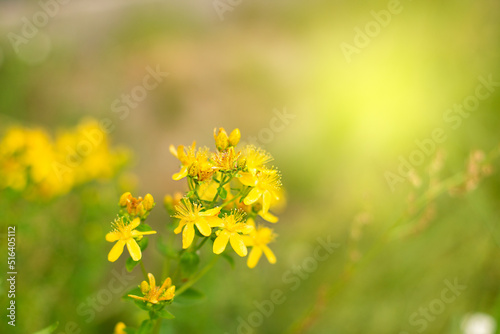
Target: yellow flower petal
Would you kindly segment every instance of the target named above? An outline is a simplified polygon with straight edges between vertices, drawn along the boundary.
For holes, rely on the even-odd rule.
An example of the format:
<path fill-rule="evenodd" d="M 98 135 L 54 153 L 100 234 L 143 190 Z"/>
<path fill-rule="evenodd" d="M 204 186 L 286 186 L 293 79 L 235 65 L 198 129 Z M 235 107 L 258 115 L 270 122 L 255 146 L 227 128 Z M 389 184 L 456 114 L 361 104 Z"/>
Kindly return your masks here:
<path fill-rule="evenodd" d="M 107 233 L 105 239 L 106 237 L 106 241 L 111 242 L 117 241 L 119 238 L 119 234 L 114 231 L 112 232 Z"/>
<path fill-rule="evenodd" d="M 183 248 L 186 249 L 192 244 L 194 237 L 195 234 L 194 227 L 193 223 L 187 223 L 183 231 L 182 238 Z"/>
<path fill-rule="evenodd" d="M 171 154 L 177 158 L 178 158 L 177 150 L 176 150 L 175 146 L 171 144 L 169 147 L 169 150 Z"/>
<path fill-rule="evenodd" d="M 244 202 L 245 205 L 250 205 L 257 201 L 261 196 L 262 195 L 262 191 L 261 190 L 257 188 L 253 188 L 247 196 L 245 197 Z"/>
<path fill-rule="evenodd" d="M 221 254 L 225 249 L 229 240 L 229 233 L 226 231 L 221 231 L 221 232 L 217 238 L 215 240 L 213 246 L 213 252 L 216 254 Z"/>
<path fill-rule="evenodd" d="M 133 232 L 132 230 L 132 235 L 134 236 L 138 235 L 136 236 L 150 235 L 158 233 L 155 231 L 145 231 L 143 232 L 134 230 Z"/>
<path fill-rule="evenodd" d="M 243 240 L 240 235 L 236 234 L 238 233 L 232 233 L 230 237 L 230 242 L 233 249 L 238 255 L 242 257 L 246 256 L 248 252 Z"/>
<path fill-rule="evenodd" d="M 175 230 L 174 231 L 175 234 L 179 234 L 182 230 L 183 228 L 186 224 L 185 222 L 181 220 L 179 224 Z"/>
<path fill-rule="evenodd" d="M 205 219 L 201 218 L 202 219 L 198 219 L 196 224 L 195 224 L 201 234 L 205 236 L 210 236 L 211 234 L 211 228 L 208 223 Z"/>
<path fill-rule="evenodd" d="M 200 216 L 214 216 L 218 214 L 220 212 L 221 208 L 220 207 L 216 207 L 211 209 L 210 209 L 199 213 Z"/>
<path fill-rule="evenodd" d="M 141 221 L 140 218 L 136 218 L 129 224 L 128 228 L 131 230 L 135 229 L 136 228 L 140 225 Z"/>
<path fill-rule="evenodd" d="M 118 240 L 114 246 L 112 248 L 108 254 L 108 260 L 111 262 L 115 262 L 121 255 L 123 251 L 124 245 L 125 247 L 125 242 L 121 240 Z"/>
<path fill-rule="evenodd" d="M 250 246 L 254 246 L 254 238 L 253 238 L 250 236 L 243 235 L 242 238 L 244 242 L 247 247 Z"/>
<path fill-rule="evenodd" d="M 156 284 L 154 275 L 150 273 L 148 273 L 148 278 L 150 287 L 152 288 L 156 287 Z"/>
<path fill-rule="evenodd" d="M 250 268 L 254 268 L 257 264 L 262 254 L 262 249 L 259 247 L 253 247 L 249 255 L 247 262 L 247 266 Z"/>
<path fill-rule="evenodd" d="M 174 174 L 173 173 L 172 179 L 177 181 L 187 176 L 188 172 L 188 168 L 185 166 L 183 166 L 179 172 Z"/>
<path fill-rule="evenodd" d="M 262 211 L 264 214 L 268 213 L 269 208 L 271 203 L 271 194 L 270 192 L 266 190 L 263 194 L 262 197 Z"/>
<path fill-rule="evenodd" d="M 256 186 L 257 182 L 258 179 L 251 173 L 242 172 L 240 177 L 238 179 L 241 183 L 247 186 L 252 186 L 252 187 Z"/>
<path fill-rule="evenodd" d="M 254 227 L 251 225 L 243 223 L 238 223 L 233 226 L 233 230 L 236 232 L 239 232 L 244 234 L 248 234 L 254 230 Z"/>
<path fill-rule="evenodd" d="M 130 239 L 126 242 L 127 248 L 131 256 L 134 261 L 138 261 L 141 259 L 142 255 L 140 247 L 134 239 Z"/>
<path fill-rule="evenodd" d="M 223 221 L 218 217 L 207 217 L 206 220 L 210 226 L 211 227 L 218 227 L 222 225 Z"/>
<path fill-rule="evenodd" d="M 265 220 L 271 223 L 275 223 L 278 222 L 279 218 L 275 216 L 269 212 L 264 213 L 263 211 L 260 211 L 258 214 Z"/>
<path fill-rule="evenodd" d="M 272 251 L 268 246 L 264 245 L 262 245 L 262 248 L 269 262 L 272 264 L 276 263 L 276 257 Z"/>

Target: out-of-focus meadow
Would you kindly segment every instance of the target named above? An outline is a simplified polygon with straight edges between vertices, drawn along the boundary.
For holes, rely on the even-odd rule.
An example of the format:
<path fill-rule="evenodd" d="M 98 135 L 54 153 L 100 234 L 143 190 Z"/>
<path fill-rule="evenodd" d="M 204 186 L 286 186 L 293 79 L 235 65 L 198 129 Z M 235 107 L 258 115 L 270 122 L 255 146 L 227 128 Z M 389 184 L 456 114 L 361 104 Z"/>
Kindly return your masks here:
<path fill-rule="evenodd" d="M 123 274 L 124 258 L 112 264 L 106 260 L 111 244 L 103 239 L 118 211 L 118 198 L 125 190 L 142 195 L 150 192 L 158 203 L 147 222 L 161 234 L 171 221 L 162 204 L 164 195 L 186 190 L 186 182 L 171 180 L 180 163 L 169 152 L 169 144 L 213 146 L 213 128 L 240 129 L 243 141 L 261 146 L 274 156 L 273 164 L 280 169 L 288 203 L 273 230 L 280 236 L 271 246 L 279 260 L 273 266 L 263 258 L 255 269 L 246 268 L 246 259 L 235 258 L 235 269 L 223 260 L 195 287 L 207 296 L 202 302 L 170 307 L 177 318 L 163 322 L 162 333 L 498 333 L 469 331 L 466 317 L 477 312 L 489 315 L 481 324 L 500 318 L 500 278 L 499 179 L 500 3 L 496 1 L 266 1 L 60 1 L 43 1 L 39 2 L 2 1 L 0 5 L 0 199 L 1 273 L 7 273 L 7 226 L 16 225 L 16 327 L 9 326 L 4 314 L 0 323 L 1 333 L 32 333 L 59 321 L 58 333 L 111 333 L 118 320 L 135 327 L 146 316 L 120 297 L 143 279 L 139 269 Z M 89 147 L 77 146 L 97 127 L 100 121 L 110 132 Z M 148 268 L 161 268 L 162 260 L 152 236 L 145 263 Z M 8 282 L 2 278 L 0 293 L 4 312 L 8 305 Z M 19 147 L 36 147 L 38 154 L 22 155 Z M 81 162 L 72 149 L 86 152 Z M 334 244 L 318 252 L 318 245 Z"/>

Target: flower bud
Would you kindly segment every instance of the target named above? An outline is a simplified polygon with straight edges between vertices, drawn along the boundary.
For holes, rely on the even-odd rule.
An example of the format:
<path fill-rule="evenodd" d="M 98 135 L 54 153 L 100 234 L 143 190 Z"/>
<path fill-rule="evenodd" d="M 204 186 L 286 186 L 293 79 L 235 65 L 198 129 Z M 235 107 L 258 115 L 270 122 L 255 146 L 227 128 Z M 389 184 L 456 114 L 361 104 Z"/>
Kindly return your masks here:
<path fill-rule="evenodd" d="M 148 193 L 145 197 L 142 203 L 143 203 L 144 209 L 147 211 L 149 211 L 154 207 L 155 203 L 152 195 Z"/>
<path fill-rule="evenodd" d="M 214 129 L 214 137 L 217 149 L 220 151 L 224 151 L 229 145 L 229 139 L 227 134 L 224 128 L 219 128 L 219 132 L 217 133 L 216 131 L 218 130 Z"/>
<path fill-rule="evenodd" d="M 127 205 L 132 197 L 131 193 L 130 192 L 126 192 L 120 196 L 119 205 L 123 207 L 127 206 Z"/>
<path fill-rule="evenodd" d="M 233 130 L 229 136 L 229 144 L 232 146 L 236 146 L 240 140 L 241 136 L 240 130 L 237 128 Z"/>
<path fill-rule="evenodd" d="M 238 169 L 243 170 L 245 169 L 247 160 L 246 157 L 243 157 L 239 159 L 237 165 Z"/>
<path fill-rule="evenodd" d="M 164 298 L 167 298 L 165 299 L 170 300 L 174 298 L 175 294 L 175 286 L 170 286 L 164 293 Z"/>
<path fill-rule="evenodd" d="M 150 289 L 149 285 L 146 281 L 142 281 L 140 285 L 141 292 L 144 294 L 146 294 Z"/>
<path fill-rule="evenodd" d="M 123 322 L 118 322 L 115 326 L 113 334 L 126 334 L 125 330 L 126 326 Z"/>

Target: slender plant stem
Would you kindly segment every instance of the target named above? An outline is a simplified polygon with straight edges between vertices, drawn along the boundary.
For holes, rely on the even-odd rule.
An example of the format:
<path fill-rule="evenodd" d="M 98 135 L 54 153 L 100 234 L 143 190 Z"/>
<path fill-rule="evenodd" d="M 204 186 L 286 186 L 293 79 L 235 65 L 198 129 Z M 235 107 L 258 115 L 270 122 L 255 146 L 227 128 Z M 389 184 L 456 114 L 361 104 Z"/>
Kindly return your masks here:
<path fill-rule="evenodd" d="M 192 279 L 191 279 L 178 289 L 175 294 L 176 296 L 180 295 L 193 285 L 207 273 L 215 264 L 218 260 L 220 256 L 214 256 L 210 262 L 196 274 L 194 275 Z"/>
<path fill-rule="evenodd" d="M 153 332 L 153 333 L 157 334 L 161 333 L 160 332 L 162 321 L 163 319 L 161 317 L 157 319 Z"/>
<path fill-rule="evenodd" d="M 407 213 L 404 213 L 390 226 L 386 230 L 365 254 L 360 262 L 356 263 L 347 263 L 344 268 L 343 272 L 339 278 L 332 284 L 326 294 L 326 302 L 331 301 L 350 280 L 359 269 L 365 266 L 383 250 L 390 236 L 394 230 L 409 218 Z M 439 187 L 430 189 L 422 194 L 415 203 L 418 211 L 422 210 L 427 202 L 433 200 L 452 187 L 460 185 L 465 180 L 466 176 L 464 173 L 457 173 L 442 182 Z M 294 334 L 304 333 L 321 314 L 316 302 L 306 310 L 303 315 L 286 332 Z"/>

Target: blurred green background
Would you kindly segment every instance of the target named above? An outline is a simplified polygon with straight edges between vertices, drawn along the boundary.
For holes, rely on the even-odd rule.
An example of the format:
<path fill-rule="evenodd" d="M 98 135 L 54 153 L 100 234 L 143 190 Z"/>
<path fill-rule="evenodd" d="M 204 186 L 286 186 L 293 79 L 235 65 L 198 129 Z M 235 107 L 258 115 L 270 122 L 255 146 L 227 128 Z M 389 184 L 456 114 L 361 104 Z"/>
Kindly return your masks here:
<path fill-rule="evenodd" d="M 51 8 L 37 2 L 1 1 L 0 8 L 0 134 L 4 134 L 10 126 L 42 127 L 54 136 L 62 129 L 72 128 L 83 119 L 111 120 L 110 147 L 127 147 L 131 161 L 112 175 L 82 183 L 65 194 L 48 199 L 27 197 L 21 192 L 3 188 L 0 200 L 2 272 L 6 272 L 6 225 L 17 224 L 17 328 L 11 328 L 4 317 L 0 324 L 1 333 L 32 333 L 59 320 L 58 333 L 111 333 L 118 320 L 135 327 L 146 315 L 135 312 L 134 305 L 120 300 L 121 292 L 92 306 L 100 290 L 107 289 L 114 274 L 122 272 L 124 258 L 112 264 L 105 259 L 111 246 L 103 238 L 118 210 L 117 202 L 121 192 L 131 190 L 135 196 L 151 193 L 158 203 L 147 222 L 160 232 L 170 220 L 161 204 L 164 195 L 186 190 L 185 182 L 170 179 L 179 163 L 168 151 L 169 145 L 189 144 L 193 141 L 213 148 L 213 127 L 240 128 L 243 141 L 253 142 L 269 151 L 282 172 L 288 203 L 274 229 L 280 237 L 271 246 L 279 260 L 272 266 L 263 259 L 255 269 L 247 269 L 244 259 L 237 259 L 235 270 L 222 260 L 196 287 L 208 296 L 201 304 L 171 307 L 177 319 L 166 322 L 162 333 L 248 333 L 241 321 L 259 323 L 254 333 L 423 333 L 464 333 L 460 325 L 467 314 L 481 312 L 500 320 L 499 218 L 499 180 L 495 160 L 483 168 L 494 172 L 465 191 L 453 190 L 451 197 L 444 179 L 465 173 L 464 181 L 476 181 L 467 162 L 472 151 L 481 150 L 487 153 L 499 147 L 500 96 L 494 83 L 487 98 L 481 99 L 469 114 L 451 122 L 449 109 L 470 100 L 483 80 L 500 81 L 500 3 L 496 1 L 272 1 L 71 1 L 64 4 L 41 0 Z M 400 155 L 407 159 L 436 128 L 442 128 L 446 137 L 416 168 L 412 179 L 389 186 L 386 172 L 398 173 Z M 292 272 L 313 256 L 319 237 L 328 238 L 340 246 L 307 275 Z M 123 109 L 122 94 L 131 94 L 153 68 L 168 73 L 147 95 Z M 457 298 L 426 318 L 419 311 L 430 306 L 455 278 L 466 287 Z M 285 301 L 259 320 L 255 304 L 270 299 L 274 289 L 282 290 Z M 428 166 L 434 161 L 438 146 L 445 156 L 439 175 L 429 179 Z M 145 260 L 148 268 L 160 268 L 161 256 L 150 246 Z M 123 286 L 132 287 L 142 279 L 137 267 Z M 7 306 L 6 281 L 1 281 L 2 308 Z M 443 184 L 438 196 L 429 195 L 428 188 Z M 402 216 L 399 226 L 384 234 Z M 30 32 L 26 21 L 37 24 Z"/>

